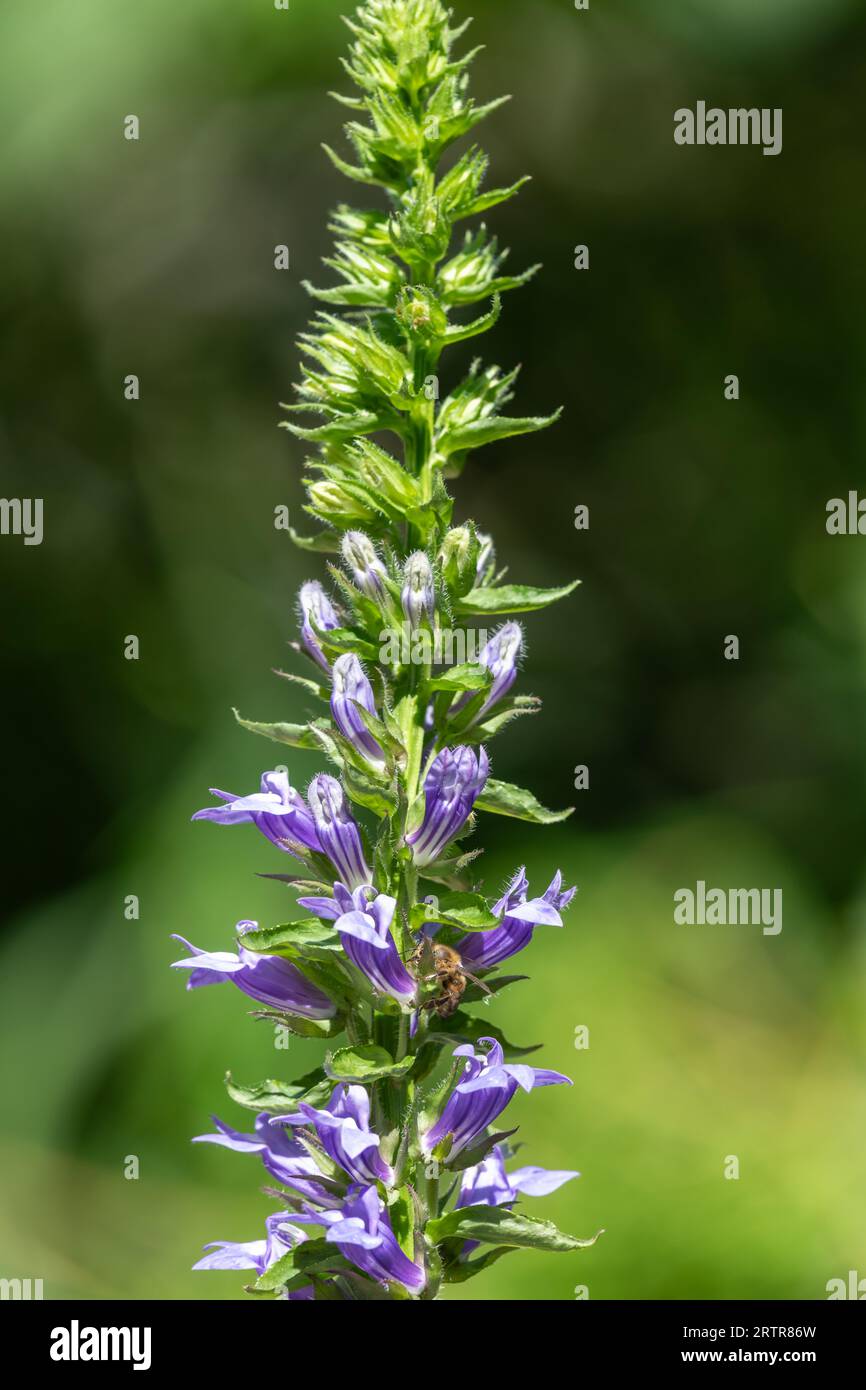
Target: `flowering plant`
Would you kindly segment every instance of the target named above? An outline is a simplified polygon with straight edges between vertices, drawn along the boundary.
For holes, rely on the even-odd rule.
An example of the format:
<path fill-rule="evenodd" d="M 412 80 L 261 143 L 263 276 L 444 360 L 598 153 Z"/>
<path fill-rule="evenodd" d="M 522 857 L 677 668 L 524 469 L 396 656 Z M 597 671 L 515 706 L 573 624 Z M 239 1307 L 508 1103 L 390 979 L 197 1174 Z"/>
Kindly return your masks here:
<path fill-rule="evenodd" d="M 521 1195 L 542 1196 L 578 1174 L 527 1167 L 508 1170 L 510 1129 L 496 1129 L 517 1090 L 572 1083 L 559 1072 L 531 1067 L 498 1029 L 469 1011 L 514 980 L 499 968 L 528 945 L 537 926 L 558 926 L 573 895 L 557 873 L 545 892 L 533 894 L 522 868 L 492 905 L 472 877 L 476 851 L 463 846 L 479 811 L 546 825 L 569 814 L 549 812 L 527 791 L 491 776 L 487 744 L 513 720 L 536 711 L 539 701 L 513 691 L 523 650 L 523 631 L 512 615 L 542 608 L 572 591 L 504 583 L 490 539 L 470 521 L 455 527 L 446 480 L 459 475 L 470 452 L 506 437 L 537 431 L 557 418 L 505 415 L 515 375 L 474 362 L 466 378 L 440 399 L 438 371 L 442 350 L 486 331 L 499 316 L 501 295 L 531 278 L 503 273 L 504 255 L 481 223 L 452 248 L 453 227 L 512 197 L 521 185 L 484 191 L 487 157 L 473 144 L 442 174 L 442 155 L 500 104 L 477 105 L 466 93 L 471 52 L 457 58 L 452 47 L 463 31 L 438 0 L 368 0 L 348 23 L 354 39 L 345 67 L 359 94 L 343 98 L 355 163 L 327 151 L 350 180 L 386 190 L 386 211 L 339 207 L 334 216 L 336 286 L 309 292 L 325 305 L 302 340 L 303 378 L 288 429 L 318 451 L 308 462 L 306 510 L 322 527 L 299 546 L 336 557 L 328 566 L 333 593 L 312 579 L 299 590 L 297 653 L 311 661 L 312 676 L 291 676 L 324 709 L 305 724 L 239 722 L 282 745 L 321 751 L 334 770 L 316 775 L 303 795 L 282 768 L 264 773 L 258 793 L 212 792 L 217 802 L 194 817 L 221 825 L 251 823 L 298 867 L 282 878 L 298 895 L 298 918 L 272 928 L 241 921 L 235 951 L 206 951 L 183 941 L 190 989 L 229 980 L 260 1005 L 254 1016 L 330 1045 L 322 1067 L 292 1083 L 274 1079 L 247 1088 L 227 1079 L 230 1098 L 256 1114 L 251 1134 L 219 1121 L 199 1140 L 260 1157 L 279 1207 L 259 1240 L 213 1244 L 195 1268 L 253 1270 L 252 1291 L 292 1299 L 431 1299 L 444 1283 L 464 1282 L 519 1246 L 564 1252 L 589 1244 L 515 1208 Z M 505 621 L 469 660 L 443 660 L 443 633 L 470 642 L 472 619 Z M 467 320 L 460 311 L 484 300 L 489 306 Z M 396 440 L 397 454 L 374 441 L 373 435 Z"/>

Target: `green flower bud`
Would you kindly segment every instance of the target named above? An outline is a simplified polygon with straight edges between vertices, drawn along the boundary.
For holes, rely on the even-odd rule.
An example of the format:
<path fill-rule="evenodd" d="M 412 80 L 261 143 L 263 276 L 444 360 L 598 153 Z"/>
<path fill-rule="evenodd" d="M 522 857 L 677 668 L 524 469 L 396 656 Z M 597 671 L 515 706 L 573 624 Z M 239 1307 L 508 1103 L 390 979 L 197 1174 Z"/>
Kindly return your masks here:
<path fill-rule="evenodd" d="M 395 458 L 369 440 L 360 438 L 346 449 L 346 455 L 360 481 L 384 504 L 394 511 L 402 513 L 419 504 L 419 490 L 417 482 L 404 470 Z"/>
<path fill-rule="evenodd" d="M 421 286 L 407 286 L 398 295 L 396 306 L 396 315 L 408 338 L 418 342 L 428 342 L 442 336 L 447 328 L 447 317 L 434 295 L 428 288 Z"/>
<path fill-rule="evenodd" d="M 443 576 L 452 596 L 461 597 L 471 590 L 475 583 L 479 545 L 474 526 L 470 523 L 449 530 L 445 535 L 439 555 Z"/>
<path fill-rule="evenodd" d="M 308 484 L 308 490 L 311 507 L 319 517 L 324 520 L 349 524 L 371 522 L 377 517 L 375 508 L 367 504 L 357 495 L 338 483 L 325 479 Z"/>

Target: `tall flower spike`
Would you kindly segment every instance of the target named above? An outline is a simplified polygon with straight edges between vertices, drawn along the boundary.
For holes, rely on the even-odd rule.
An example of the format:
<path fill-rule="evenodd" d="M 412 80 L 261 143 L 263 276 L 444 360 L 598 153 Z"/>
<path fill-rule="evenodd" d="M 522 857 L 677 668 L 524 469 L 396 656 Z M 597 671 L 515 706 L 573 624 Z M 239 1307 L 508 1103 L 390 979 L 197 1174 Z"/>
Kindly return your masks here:
<path fill-rule="evenodd" d="M 214 1243 L 195 1268 L 252 1271 L 257 1295 L 330 1301 L 429 1299 L 484 1272 L 507 1229 L 508 1245 L 576 1250 L 587 1243 L 522 1214 L 517 1198 L 551 1192 L 576 1174 L 529 1165 L 508 1171 L 495 1126 L 518 1091 L 568 1083 L 562 1073 L 525 1065 L 492 1018 L 509 977 L 488 975 L 529 943 L 537 926 L 559 926 L 571 896 L 558 872 L 543 895 L 533 898 L 522 868 L 492 903 L 459 843 L 479 814 L 498 813 L 543 825 L 562 819 L 523 788 L 489 778 L 488 741 L 539 702 L 513 692 L 525 645 L 519 617 L 567 596 L 574 584 L 547 590 L 504 581 L 492 538 L 468 517 L 456 524 L 449 486 L 477 449 L 543 429 L 557 416 L 508 414 L 518 372 L 474 359 L 461 379 L 441 363 L 446 350 L 494 327 L 505 295 L 528 281 L 536 269 L 507 271 L 504 254 L 480 217 L 515 194 L 523 184 L 487 185 L 488 155 L 474 142 L 449 155 L 500 103 L 475 104 L 469 89 L 470 53 L 458 51 L 463 29 L 440 0 L 365 0 L 349 21 L 347 149 L 328 156 L 376 205 L 338 208 L 329 222 L 337 244 L 325 261 L 331 283 L 307 287 L 320 306 L 299 342 L 301 380 L 286 422 L 304 457 L 305 512 L 317 522 L 315 535 L 298 539 L 307 554 L 327 553 L 335 603 L 312 577 L 297 595 L 301 648 L 324 675 L 313 681 L 289 672 L 319 709 L 244 726 L 307 755 L 325 757 L 302 796 L 280 769 L 264 773 L 259 791 L 240 798 L 224 792 L 195 819 L 250 824 L 301 867 L 293 873 L 266 874 L 300 895 L 277 925 L 238 924 L 237 950 L 208 952 L 184 942 L 190 989 L 228 980 L 305 1039 L 327 1039 L 327 1052 L 312 1072 L 247 1086 L 228 1081 L 231 1097 L 256 1114 L 251 1133 L 220 1120 L 196 1141 L 256 1156 L 285 1193 L 259 1241 Z M 479 618 L 494 629 L 478 660 L 469 659 Z M 474 1011 L 481 997 L 490 1008 L 488 1029 Z"/>

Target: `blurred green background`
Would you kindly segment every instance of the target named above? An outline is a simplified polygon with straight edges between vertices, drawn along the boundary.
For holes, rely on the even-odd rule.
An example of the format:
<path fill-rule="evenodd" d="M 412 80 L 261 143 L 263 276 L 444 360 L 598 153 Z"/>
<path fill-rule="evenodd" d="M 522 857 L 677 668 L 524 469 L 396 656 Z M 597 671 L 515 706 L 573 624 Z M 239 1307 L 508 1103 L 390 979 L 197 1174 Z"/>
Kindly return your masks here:
<path fill-rule="evenodd" d="M 828 1279 L 866 1268 L 863 1184 L 866 762 L 866 539 L 826 536 L 825 502 L 864 483 L 864 156 L 866 14 L 851 0 L 595 0 L 581 13 L 567 0 L 459 0 L 476 14 L 476 95 L 516 98 L 483 129 L 496 185 L 534 174 L 518 200 L 491 215 L 517 266 L 545 262 L 532 287 L 510 297 L 484 352 L 523 369 L 515 407 L 522 415 L 568 405 L 557 430 L 480 453 L 458 486 L 458 511 L 493 531 L 513 577 L 539 584 L 584 580 L 571 602 L 530 618 L 525 689 L 544 697 L 545 711 L 496 742 L 496 773 L 577 814 L 554 831 L 483 819 L 484 882 L 493 892 L 520 861 L 541 889 L 557 864 L 581 887 L 563 932 L 540 930 L 525 962 L 533 977 L 490 1005 L 497 1023 L 576 1083 L 515 1101 L 526 1162 L 580 1169 L 582 1178 L 532 1207 L 577 1234 L 607 1233 L 579 1256 L 514 1255 L 454 1297 L 569 1300 L 582 1284 L 593 1298 L 821 1298 Z M 185 995 L 170 931 L 225 950 L 236 919 L 284 920 L 289 898 L 255 873 L 284 867 L 254 832 L 189 824 L 211 784 L 246 793 L 285 752 L 235 728 L 230 706 L 255 719 L 303 718 L 305 700 L 269 672 L 287 661 L 298 582 L 324 568 L 272 527 L 279 503 L 301 524 L 300 446 L 276 425 L 298 370 L 294 341 L 310 310 L 300 281 L 322 278 L 326 213 L 348 190 L 318 148 L 339 138 L 340 110 L 328 99 L 347 38 L 336 0 L 184 0 L 6 0 L 0 12 L 2 493 L 45 497 L 45 543 L 3 537 L 5 900 L 8 918 L 0 943 L 0 1275 L 44 1278 L 46 1297 L 240 1297 L 243 1276 L 189 1272 L 205 1240 L 257 1238 L 268 1207 L 255 1160 L 188 1143 L 213 1111 L 243 1127 L 221 1084 L 227 1067 L 242 1081 L 307 1071 L 322 1049 L 298 1041 L 281 1053 L 230 988 Z M 696 103 L 784 108 L 784 152 L 674 146 L 672 111 Z M 785 929 L 674 927 L 671 895 L 700 877 L 712 885 L 782 887 Z M 590 790 L 572 793 L 574 765 L 590 766 Z M 741 661 L 722 660 L 727 633 L 740 635 Z M 126 374 L 141 376 L 141 401 L 123 400 Z M 291 272 L 273 269 L 275 244 L 290 246 Z M 738 373 L 742 399 L 724 401 L 723 378 Z M 301 783 L 317 764 L 299 753 L 290 768 Z M 128 113 L 141 119 L 139 143 L 121 138 Z M 576 244 L 589 244 L 590 271 L 572 269 Z M 123 638 L 139 635 L 141 660 L 123 660 Z M 576 504 L 590 506 L 590 531 L 573 530 Z M 140 896 L 141 920 L 124 920 L 125 895 Z M 446 362 L 447 387 L 466 364 L 457 349 Z M 723 1179 L 726 1155 L 739 1156 L 740 1181 Z M 139 1181 L 123 1178 L 125 1156 L 140 1157 Z M 589 1050 L 573 1048 L 578 1025 L 590 1028 Z"/>

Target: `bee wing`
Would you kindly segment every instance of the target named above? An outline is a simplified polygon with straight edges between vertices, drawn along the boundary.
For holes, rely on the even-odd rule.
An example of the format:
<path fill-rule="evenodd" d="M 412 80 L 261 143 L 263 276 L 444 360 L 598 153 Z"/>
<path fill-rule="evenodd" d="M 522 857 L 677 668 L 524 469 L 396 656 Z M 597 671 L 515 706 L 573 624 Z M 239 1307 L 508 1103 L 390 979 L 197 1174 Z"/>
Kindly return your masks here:
<path fill-rule="evenodd" d="M 460 968 L 462 974 L 480 988 L 484 993 L 491 994 L 492 992 L 486 985 L 485 983 L 463 967 L 462 965 Z"/>

